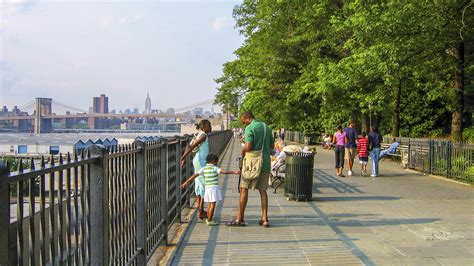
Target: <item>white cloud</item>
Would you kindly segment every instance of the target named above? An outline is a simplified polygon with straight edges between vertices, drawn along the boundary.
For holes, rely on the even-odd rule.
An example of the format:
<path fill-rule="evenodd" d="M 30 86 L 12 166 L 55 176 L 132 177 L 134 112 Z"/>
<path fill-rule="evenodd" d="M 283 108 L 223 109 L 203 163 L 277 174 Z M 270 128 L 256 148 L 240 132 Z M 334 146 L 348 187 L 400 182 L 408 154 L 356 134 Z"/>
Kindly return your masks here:
<path fill-rule="evenodd" d="M 0 9 L 1 9 L 8 14 L 9 13 L 19 12 L 23 12 L 31 10 L 33 6 L 35 6 L 38 2 L 38 0 L 0 0 Z"/>
<path fill-rule="evenodd" d="M 121 24 L 130 24 L 135 23 L 143 19 L 144 17 L 144 15 L 142 14 L 132 14 L 134 15 L 124 16 L 119 19 L 119 20 Z"/>
<path fill-rule="evenodd" d="M 37 97 L 50 97 L 81 109 L 87 109 L 92 103 L 92 97 L 102 93 L 109 95 L 110 109 L 122 109 L 137 106 L 142 109 L 148 89 L 152 98 L 153 108 L 163 109 L 195 103 L 195 97 L 183 97 L 183 95 L 197 95 L 201 98 L 212 98 L 215 93 L 215 78 L 221 74 L 221 64 L 233 58 L 232 51 L 241 45 L 242 39 L 232 28 L 233 23 L 231 14 L 234 3 L 214 4 L 208 0 L 192 4 L 190 0 L 183 0 L 182 4 L 145 0 L 41 0 L 28 9 L 23 8 L 22 4 L 28 5 L 28 1 L 15 3 L 2 1 L 0 7 L 0 41 L 0 105 L 23 105 Z M 214 39 L 217 30 L 221 38 Z"/>
<path fill-rule="evenodd" d="M 133 24 L 138 22 L 144 18 L 144 14 L 130 14 L 132 15 L 114 16 L 105 16 L 101 17 L 99 23 L 102 28 L 107 28 L 111 26 L 118 25 L 128 25 Z"/>
<path fill-rule="evenodd" d="M 9 18 L 20 15 L 32 10 L 34 6 L 38 3 L 38 0 L 0 0 L 0 34 L 5 32 L 8 27 L 9 23 Z M 0 36 L 0 37 L 4 38 L 4 36 Z"/>
<path fill-rule="evenodd" d="M 222 30 L 232 25 L 233 21 L 233 20 L 225 16 L 220 16 L 222 17 L 216 17 L 213 22 L 212 29 L 217 32 Z"/>

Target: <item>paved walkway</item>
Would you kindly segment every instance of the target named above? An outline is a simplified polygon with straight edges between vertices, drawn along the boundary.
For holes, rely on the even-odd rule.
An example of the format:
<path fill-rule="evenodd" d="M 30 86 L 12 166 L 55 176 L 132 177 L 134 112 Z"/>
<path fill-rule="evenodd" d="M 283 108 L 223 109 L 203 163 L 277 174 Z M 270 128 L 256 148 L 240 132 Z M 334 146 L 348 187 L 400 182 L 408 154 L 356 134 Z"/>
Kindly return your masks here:
<path fill-rule="evenodd" d="M 382 175 L 375 180 L 369 177 L 356 176 L 343 178 L 334 176 L 333 152 L 319 148 L 315 160 L 315 184 L 313 188 L 314 201 L 308 202 L 287 201 L 280 190 L 276 195 L 269 190 L 269 218 L 272 226 L 266 229 L 258 226 L 261 211 L 258 191 L 250 191 L 246 215 L 247 227 L 227 227 L 224 222 L 234 217 L 238 204 L 237 177 L 232 175 L 221 177 L 220 184 L 224 200 L 218 204 L 216 219 L 222 222 L 219 226 L 209 227 L 203 222 L 194 220 L 171 262 L 172 265 L 235 265 L 239 264 L 306 265 L 362 265 L 474 265 L 474 188 L 438 179 L 402 169 L 396 163 L 382 162 L 380 171 Z M 239 155 L 240 147 L 236 141 L 230 144 L 221 164 L 221 169 L 237 169 L 236 159 Z"/>

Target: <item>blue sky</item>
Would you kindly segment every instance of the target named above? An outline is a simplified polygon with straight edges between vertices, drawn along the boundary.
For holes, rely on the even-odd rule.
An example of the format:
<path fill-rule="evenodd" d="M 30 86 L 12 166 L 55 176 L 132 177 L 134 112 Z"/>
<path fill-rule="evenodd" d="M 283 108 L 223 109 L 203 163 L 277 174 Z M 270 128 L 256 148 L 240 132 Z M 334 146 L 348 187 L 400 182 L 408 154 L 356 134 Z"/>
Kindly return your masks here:
<path fill-rule="evenodd" d="M 241 1 L 206 0 L 197 1 L 63 1 L 44 1 L 0 0 L 1 13 L 0 36 L 0 104 L 10 108 L 14 105 L 22 106 L 37 97 L 49 97 L 66 104 L 85 110 L 92 104 L 92 97 L 104 93 L 109 97 L 110 109 L 121 109 L 137 107 L 143 111 L 146 94 L 149 90 L 153 110 L 184 106 L 214 98 L 217 85 L 213 80 L 222 74 L 222 64 L 234 58 L 233 51 L 242 44 L 243 38 L 234 27 L 232 8 Z"/>

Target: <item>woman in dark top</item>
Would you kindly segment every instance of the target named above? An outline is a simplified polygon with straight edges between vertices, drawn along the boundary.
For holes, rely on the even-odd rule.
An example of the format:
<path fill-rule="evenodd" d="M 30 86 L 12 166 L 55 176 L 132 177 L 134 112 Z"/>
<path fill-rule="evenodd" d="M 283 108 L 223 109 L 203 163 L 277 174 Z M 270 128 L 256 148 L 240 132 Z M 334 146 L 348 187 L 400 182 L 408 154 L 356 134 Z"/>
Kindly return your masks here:
<path fill-rule="evenodd" d="M 368 141 L 370 152 L 370 156 L 372 160 L 372 172 L 371 177 L 375 178 L 376 177 L 378 176 L 379 172 L 379 163 L 381 147 L 381 143 L 383 138 L 381 134 L 379 132 L 377 126 L 372 126 L 371 131 L 368 136 Z"/>

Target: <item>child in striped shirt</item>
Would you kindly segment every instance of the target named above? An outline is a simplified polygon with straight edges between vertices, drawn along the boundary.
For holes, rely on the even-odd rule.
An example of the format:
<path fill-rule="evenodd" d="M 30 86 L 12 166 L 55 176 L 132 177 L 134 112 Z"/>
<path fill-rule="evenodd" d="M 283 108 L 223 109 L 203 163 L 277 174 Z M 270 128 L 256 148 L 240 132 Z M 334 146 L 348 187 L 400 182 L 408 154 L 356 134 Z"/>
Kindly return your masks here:
<path fill-rule="evenodd" d="M 361 165 L 361 176 L 365 176 L 366 174 L 366 168 L 368 161 L 368 152 L 369 154 L 368 147 L 368 140 L 365 132 L 362 132 L 362 136 L 358 138 L 357 143 L 357 147 L 358 151 L 357 151 L 359 162 Z"/>
<path fill-rule="evenodd" d="M 218 156 L 214 154 L 209 154 L 206 158 L 206 165 L 202 168 L 195 174 L 188 178 L 181 186 L 182 189 L 190 182 L 198 176 L 203 174 L 205 181 L 205 188 L 204 201 L 208 203 L 206 224 L 209 226 L 213 226 L 218 224 L 213 219 L 214 212 L 217 200 L 223 200 L 218 186 L 218 174 L 240 174 L 240 171 L 226 171 L 222 170 L 216 166 L 218 162 Z"/>

